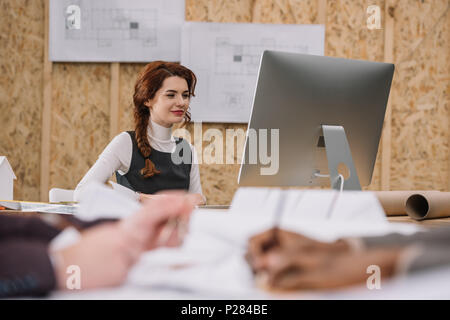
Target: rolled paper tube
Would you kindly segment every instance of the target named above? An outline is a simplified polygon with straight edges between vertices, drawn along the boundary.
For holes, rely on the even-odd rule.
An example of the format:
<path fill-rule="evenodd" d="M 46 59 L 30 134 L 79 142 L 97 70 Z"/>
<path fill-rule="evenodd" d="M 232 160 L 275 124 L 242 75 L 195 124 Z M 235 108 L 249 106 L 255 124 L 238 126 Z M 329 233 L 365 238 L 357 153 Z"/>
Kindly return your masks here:
<path fill-rule="evenodd" d="M 419 193 L 412 195 L 407 199 L 406 204 L 406 211 L 408 215 L 412 218 L 416 220 L 420 220 L 438 218 L 450 217 L 450 192 L 437 192 L 435 193 Z"/>
<path fill-rule="evenodd" d="M 411 195 L 418 194 L 427 194 L 442 193 L 439 191 L 421 191 L 411 190 L 409 191 L 375 191 L 374 193 L 380 202 L 387 216 L 403 215 L 407 215 L 406 208 L 406 202 Z"/>

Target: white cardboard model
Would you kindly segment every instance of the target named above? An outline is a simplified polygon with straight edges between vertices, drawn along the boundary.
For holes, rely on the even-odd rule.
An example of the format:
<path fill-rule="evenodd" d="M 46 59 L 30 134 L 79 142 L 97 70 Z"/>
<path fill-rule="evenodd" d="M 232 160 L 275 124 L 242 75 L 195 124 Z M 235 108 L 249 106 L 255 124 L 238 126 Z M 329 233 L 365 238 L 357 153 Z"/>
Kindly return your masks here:
<path fill-rule="evenodd" d="M 13 200 L 13 185 L 14 181 L 12 180 L 16 179 L 16 177 L 10 164 L 5 156 L 0 156 L 0 200 Z"/>

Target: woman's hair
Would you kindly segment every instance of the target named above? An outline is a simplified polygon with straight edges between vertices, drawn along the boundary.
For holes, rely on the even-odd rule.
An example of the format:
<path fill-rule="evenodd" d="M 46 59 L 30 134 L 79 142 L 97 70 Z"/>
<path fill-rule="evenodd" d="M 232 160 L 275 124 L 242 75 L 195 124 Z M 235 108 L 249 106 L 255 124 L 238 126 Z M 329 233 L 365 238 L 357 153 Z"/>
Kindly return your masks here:
<path fill-rule="evenodd" d="M 169 77 L 176 76 L 180 77 L 186 80 L 188 85 L 189 95 L 193 97 L 196 84 L 196 76 L 192 71 L 178 63 L 159 61 L 155 61 L 146 65 L 143 70 L 139 73 L 135 86 L 135 91 L 133 96 L 134 108 L 135 132 L 136 139 L 139 150 L 145 159 L 145 167 L 140 171 L 144 178 L 148 178 L 160 173 L 149 159 L 151 152 L 151 147 L 147 135 L 147 131 L 150 115 L 150 110 L 144 103 L 154 98 L 155 94 L 162 86 L 164 80 Z M 190 122 L 190 114 L 187 110 L 185 113 L 183 126 Z"/>

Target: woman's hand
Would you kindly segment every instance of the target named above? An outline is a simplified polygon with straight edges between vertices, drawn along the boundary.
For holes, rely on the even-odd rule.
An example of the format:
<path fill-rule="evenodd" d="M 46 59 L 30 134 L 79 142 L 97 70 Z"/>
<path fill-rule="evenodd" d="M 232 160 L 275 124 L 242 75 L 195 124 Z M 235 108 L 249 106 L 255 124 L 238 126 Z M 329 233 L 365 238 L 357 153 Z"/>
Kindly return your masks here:
<path fill-rule="evenodd" d="M 186 195 L 191 203 L 195 206 L 204 205 L 206 204 L 203 195 L 196 193 L 195 194 L 191 193 Z"/>
<path fill-rule="evenodd" d="M 149 194 L 139 193 L 139 201 L 142 202 L 149 200 L 155 199 L 165 194 L 182 194 L 186 196 L 193 205 L 193 206 L 197 206 L 206 204 L 203 195 L 196 193 L 186 193 L 182 191 L 163 191 L 163 192 L 155 194 Z"/>

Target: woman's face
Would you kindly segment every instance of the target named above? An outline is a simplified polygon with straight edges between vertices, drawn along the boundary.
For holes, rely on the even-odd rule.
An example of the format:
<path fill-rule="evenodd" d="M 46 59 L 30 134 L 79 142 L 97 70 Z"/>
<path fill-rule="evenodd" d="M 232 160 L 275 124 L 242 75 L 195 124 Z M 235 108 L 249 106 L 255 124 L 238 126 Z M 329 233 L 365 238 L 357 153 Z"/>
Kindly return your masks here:
<path fill-rule="evenodd" d="M 147 101 L 145 105 L 150 108 L 150 115 L 152 120 L 158 124 L 167 128 L 171 127 L 173 124 L 182 122 L 184 118 L 184 115 L 189 105 L 190 98 L 187 81 L 179 76 L 173 76 L 165 79 L 160 89 L 155 94 L 154 98 Z"/>

